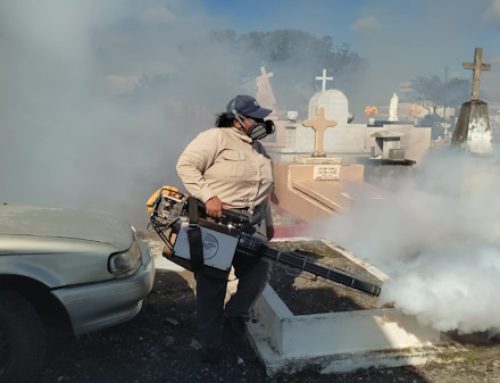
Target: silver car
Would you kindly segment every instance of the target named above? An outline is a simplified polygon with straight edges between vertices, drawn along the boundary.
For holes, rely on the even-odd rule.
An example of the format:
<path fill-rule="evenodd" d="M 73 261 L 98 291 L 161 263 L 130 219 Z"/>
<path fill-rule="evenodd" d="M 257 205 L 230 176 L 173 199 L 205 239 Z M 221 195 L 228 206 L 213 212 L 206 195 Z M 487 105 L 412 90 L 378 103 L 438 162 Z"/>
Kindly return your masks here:
<path fill-rule="evenodd" d="M 143 300 L 151 290 L 154 278 L 154 263 L 145 244 L 137 240 L 133 228 L 110 215 L 100 212 L 53 208 L 44 208 L 10 205 L 0 205 L 0 381 L 12 381 L 19 382 L 28 380 L 40 370 L 49 340 L 65 331 L 75 334 L 80 334 L 101 329 L 131 319 L 140 311 Z"/>

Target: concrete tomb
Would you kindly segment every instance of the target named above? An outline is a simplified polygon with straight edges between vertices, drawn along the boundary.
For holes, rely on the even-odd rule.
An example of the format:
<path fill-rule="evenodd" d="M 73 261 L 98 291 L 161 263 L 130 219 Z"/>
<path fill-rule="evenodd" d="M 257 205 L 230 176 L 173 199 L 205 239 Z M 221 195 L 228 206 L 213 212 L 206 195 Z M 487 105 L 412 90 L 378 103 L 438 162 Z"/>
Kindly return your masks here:
<path fill-rule="evenodd" d="M 372 147 L 371 154 L 372 158 L 377 158 L 393 160 L 405 160 L 405 149 L 401 147 L 401 136 L 404 134 L 390 131 L 381 131 L 375 133 L 372 135 L 375 139 L 376 145 Z"/>
<path fill-rule="evenodd" d="M 441 341 L 440 332 L 419 324 L 414 317 L 404 315 L 399 310 L 392 308 L 380 308 L 312 314 L 294 315 L 272 288 L 268 285 L 254 307 L 255 319 L 247 325 L 251 341 L 258 355 L 265 365 L 269 376 L 282 371 L 291 372 L 315 365 L 321 373 L 344 372 L 372 366 L 397 366 L 423 364 L 428 360 L 429 356 L 436 352 Z M 384 273 L 372 266 L 365 263 L 344 249 L 329 241 L 323 242 L 354 264 L 363 267 L 376 278 L 382 281 L 388 278 Z"/>
<path fill-rule="evenodd" d="M 416 161 L 403 158 L 410 153 L 420 160 L 430 147 L 430 129 L 416 129 L 412 126 L 393 123 L 387 126 L 369 127 L 365 124 L 349 124 L 349 109 L 347 97 L 340 90 L 328 89 L 314 94 L 309 101 L 308 119 L 300 123 L 297 112 L 289 112 L 287 116 L 288 120 L 284 129 L 286 137 L 284 146 L 265 144 L 274 162 L 275 190 L 279 207 L 294 214 L 303 221 L 308 222 L 343 212 L 358 201 L 385 199 L 386 193 L 377 187 L 364 182 L 365 166 L 359 163 L 361 158 L 368 159 L 371 148 L 380 147 L 381 153 L 387 157 L 387 161 L 412 164 Z M 322 85 L 326 86 L 326 72 L 323 72 Z M 416 148 L 416 152 L 410 152 L 406 147 Z M 399 136 L 392 142 L 391 137 Z M 422 146 L 412 145 L 420 142 Z"/>

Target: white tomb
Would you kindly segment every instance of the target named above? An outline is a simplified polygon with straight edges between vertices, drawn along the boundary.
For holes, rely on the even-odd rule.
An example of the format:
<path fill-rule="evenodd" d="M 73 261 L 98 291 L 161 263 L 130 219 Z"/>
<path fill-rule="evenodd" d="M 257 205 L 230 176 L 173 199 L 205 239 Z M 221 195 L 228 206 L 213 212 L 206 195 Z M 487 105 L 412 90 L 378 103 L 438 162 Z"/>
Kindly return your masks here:
<path fill-rule="evenodd" d="M 259 357 L 265 365 L 268 375 L 284 372 L 289 373 L 313 366 L 321 373 L 339 373 L 374 366 L 385 366 L 390 367 L 425 364 L 440 349 L 443 340 L 439 331 L 418 323 L 415 317 L 405 315 L 395 308 L 384 308 L 305 315 L 294 315 L 268 284 L 254 307 L 255 320 L 248 323 L 247 327 L 251 342 Z M 351 253 L 331 242 L 323 240 L 325 244 L 331 247 L 381 280 L 389 278 L 383 272 L 357 258 Z"/>
<path fill-rule="evenodd" d="M 340 90 L 332 89 L 318 92 L 311 97 L 308 109 L 308 120 L 314 119 L 319 108 L 325 109 L 325 118 L 328 120 L 333 120 L 337 122 L 336 128 L 326 129 L 324 136 L 324 148 L 327 153 L 360 152 L 364 152 L 365 126 L 356 124 L 352 125 L 348 124 L 349 116 L 349 110 L 348 99 Z M 296 128 L 294 144 L 289 150 L 300 153 L 311 153 L 314 149 L 314 132 L 312 129 L 298 125 Z"/>

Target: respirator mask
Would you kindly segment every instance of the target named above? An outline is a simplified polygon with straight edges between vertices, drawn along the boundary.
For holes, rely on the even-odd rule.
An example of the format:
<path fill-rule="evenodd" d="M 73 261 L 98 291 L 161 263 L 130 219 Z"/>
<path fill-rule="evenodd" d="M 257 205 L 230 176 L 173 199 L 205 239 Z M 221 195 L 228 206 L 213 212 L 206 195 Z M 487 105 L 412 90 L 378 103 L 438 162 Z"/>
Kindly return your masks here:
<path fill-rule="evenodd" d="M 275 132 L 275 126 L 272 120 L 255 119 L 251 117 L 255 122 L 248 130 L 247 135 L 254 140 L 260 140 L 269 135 Z M 234 108 L 232 112 L 237 120 L 243 125 L 243 120 L 245 117 L 240 115 Z"/>

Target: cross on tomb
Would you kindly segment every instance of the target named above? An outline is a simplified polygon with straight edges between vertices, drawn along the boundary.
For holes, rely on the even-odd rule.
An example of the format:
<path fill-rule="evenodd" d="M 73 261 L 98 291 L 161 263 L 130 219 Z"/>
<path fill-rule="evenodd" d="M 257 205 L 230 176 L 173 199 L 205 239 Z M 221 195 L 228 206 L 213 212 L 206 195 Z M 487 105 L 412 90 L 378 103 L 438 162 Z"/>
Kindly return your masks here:
<path fill-rule="evenodd" d="M 325 117 L 325 110 L 323 107 L 319 107 L 317 111 L 316 118 L 311 120 L 306 120 L 301 124 L 306 127 L 310 127 L 314 130 L 315 134 L 315 146 L 314 151 L 312 155 L 314 157 L 326 157 L 323 147 L 324 139 L 324 134 L 325 130 L 329 127 L 335 127 L 337 124 L 337 122 L 333 120 L 327 120 Z"/>
<path fill-rule="evenodd" d="M 314 78 L 317 80 L 323 81 L 322 82 L 322 91 L 325 91 L 326 89 L 326 81 L 329 80 L 333 80 L 333 76 L 329 77 L 326 76 L 326 69 L 323 69 L 322 72 L 322 76 L 318 76 Z"/>
<path fill-rule="evenodd" d="M 273 110 L 273 115 L 276 108 L 276 101 L 269 78 L 273 76 L 273 72 L 267 73 L 265 68 L 263 65 L 260 69 L 261 73 L 256 79 L 256 98 L 259 104 L 266 108 Z"/>
<path fill-rule="evenodd" d="M 263 65 L 261 68 L 260 66 L 261 75 L 263 78 L 267 78 L 267 79 L 271 77 L 273 77 L 274 73 L 273 72 L 267 73 L 265 68 Z"/>
<path fill-rule="evenodd" d="M 474 63 L 463 63 L 463 67 L 466 69 L 473 69 L 473 78 L 471 96 L 471 100 L 479 99 L 480 83 L 481 70 L 487 70 L 491 69 L 491 64 L 486 64 L 482 62 L 482 58 L 483 50 L 482 48 L 475 48 Z"/>

